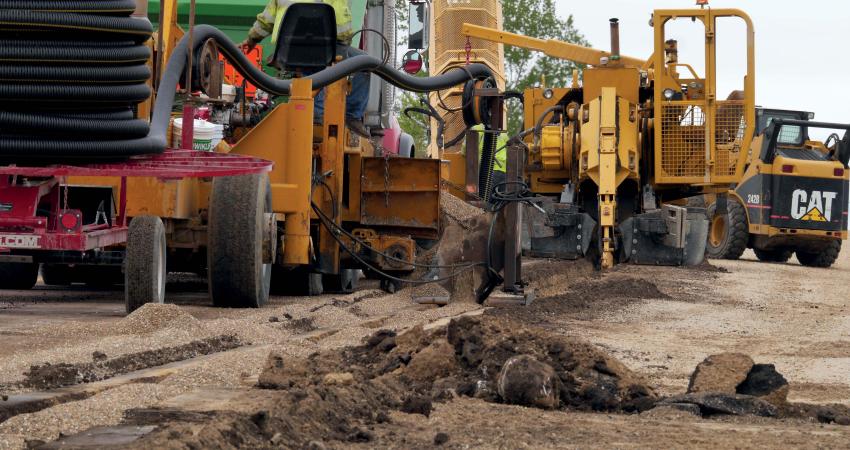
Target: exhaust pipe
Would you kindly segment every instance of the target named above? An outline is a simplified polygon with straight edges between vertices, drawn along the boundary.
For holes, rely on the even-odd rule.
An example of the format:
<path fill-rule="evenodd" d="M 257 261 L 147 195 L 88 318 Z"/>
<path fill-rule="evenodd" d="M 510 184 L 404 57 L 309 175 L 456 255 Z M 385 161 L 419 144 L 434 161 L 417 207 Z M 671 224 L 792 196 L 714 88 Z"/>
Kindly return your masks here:
<path fill-rule="evenodd" d="M 611 48 L 611 54 L 610 58 L 612 61 L 616 61 L 620 59 L 620 47 L 619 24 L 619 20 L 616 18 L 611 18 L 610 21 Z"/>

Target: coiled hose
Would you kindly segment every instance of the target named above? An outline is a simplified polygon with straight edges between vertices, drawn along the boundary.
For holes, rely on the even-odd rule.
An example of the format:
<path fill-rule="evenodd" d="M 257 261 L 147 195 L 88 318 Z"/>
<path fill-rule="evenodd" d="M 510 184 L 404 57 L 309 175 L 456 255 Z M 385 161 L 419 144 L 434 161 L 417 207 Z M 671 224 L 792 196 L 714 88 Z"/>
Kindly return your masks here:
<path fill-rule="evenodd" d="M 14 30 L 0 32 L 0 63 L 11 63 L 0 70 L 0 135 L 0 159 L 54 161 L 60 159 L 94 160 L 127 157 L 134 155 L 161 153 L 166 148 L 168 128 L 174 103 L 174 95 L 186 67 L 188 52 L 188 35 L 180 41 L 170 57 L 162 76 L 150 124 L 133 118 L 131 107 L 149 97 L 149 89 L 142 80 L 150 76 L 140 65 L 150 57 L 150 51 L 142 44 L 151 36 L 151 26 L 148 20 L 124 17 L 123 3 L 117 0 L 73 2 L 69 1 L 31 0 L 27 4 L 63 8 L 61 12 L 0 9 L 0 28 Z M 366 54 L 345 60 L 311 76 L 315 90 L 360 71 L 372 72 L 396 86 L 409 91 L 427 92 L 449 88 L 468 80 L 490 77 L 491 71 L 484 65 L 474 64 L 432 78 L 417 78 L 383 65 L 380 59 Z M 250 63 L 241 50 L 221 30 L 201 24 L 194 29 L 194 41 L 199 49 L 207 40 L 213 40 L 227 60 L 250 82 L 273 95 L 288 95 L 291 81 L 270 77 Z M 85 8 L 104 7 L 113 3 L 115 9 L 105 11 Z M 0 8 L 12 2 L 0 0 Z M 86 10 L 87 14 L 72 12 Z"/>
<path fill-rule="evenodd" d="M 65 1 L 61 0 L 0 0 L 0 159 L 15 162 L 53 162 L 66 159 L 88 159 L 99 156 L 124 157 L 157 149 L 126 146 L 125 141 L 146 138 L 150 132 L 149 123 L 136 119 L 133 110 L 137 104 L 148 99 L 151 93 L 147 84 L 152 74 L 146 64 L 152 54 L 145 44 L 153 32 L 149 20 L 130 17 L 135 8 L 134 0 Z"/>

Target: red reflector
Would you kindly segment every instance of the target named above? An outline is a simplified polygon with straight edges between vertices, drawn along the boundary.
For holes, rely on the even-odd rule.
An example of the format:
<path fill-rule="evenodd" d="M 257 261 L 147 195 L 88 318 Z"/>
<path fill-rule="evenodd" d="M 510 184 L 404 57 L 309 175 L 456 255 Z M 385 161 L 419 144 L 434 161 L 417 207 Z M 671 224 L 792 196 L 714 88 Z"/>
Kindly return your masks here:
<path fill-rule="evenodd" d="M 67 230 L 74 230 L 78 227 L 79 221 L 77 216 L 73 213 L 66 213 L 61 216 L 60 220 L 63 227 Z"/>
<path fill-rule="evenodd" d="M 782 172 L 785 173 L 792 173 L 794 170 L 794 166 L 792 165 L 783 165 L 782 168 Z"/>
<path fill-rule="evenodd" d="M 834 176 L 839 177 L 843 177 L 844 175 L 844 169 L 842 168 L 838 168 L 834 169 Z"/>

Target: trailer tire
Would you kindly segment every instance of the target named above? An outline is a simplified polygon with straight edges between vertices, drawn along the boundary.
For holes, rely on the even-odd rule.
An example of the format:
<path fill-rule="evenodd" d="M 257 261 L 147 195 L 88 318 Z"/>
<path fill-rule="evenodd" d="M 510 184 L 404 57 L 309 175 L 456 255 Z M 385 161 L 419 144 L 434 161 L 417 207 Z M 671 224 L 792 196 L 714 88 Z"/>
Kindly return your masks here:
<path fill-rule="evenodd" d="M 160 218 L 155 216 L 137 216 L 131 220 L 128 235 L 125 260 L 125 302 L 127 315 L 131 313 L 145 304 L 150 303 L 163 304 L 165 299 L 165 289 L 167 272 L 166 265 L 166 236 L 164 224 Z"/>
<path fill-rule="evenodd" d="M 0 263 L 0 289 L 5 290 L 30 290 L 35 286 L 38 280 L 39 267 L 39 263 Z"/>
<path fill-rule="evenodd" d="M 269 299 L 272 264 L 264 263 L 263 248 L 267 215 L 272 211 L 271 193 L 268 176 L 263 174 L 214 178 L 210 201 L 207 250 L 209 290 L 214 307 L 257 308 L 263 306 Z"/>
<path fill-rule="evenodd" d="M 711 205 L 707 212 L 709 219 L 709 233 L 706 249 L 706 255 L 710 258 L 735 260 L 739 259 L 746 249 L 749 236 L 746 212 L 743 207 L 734 197 L 730 196 L 727 203 L 727 213 L 726 217 L 716 214 L 716 203 Z"/>
<path fill-rule="evenodd" d="M 71 266 L 59 264 L 42 264 L 41 269 L 41 276 L 45 285 L 52 286 L 68 286 L 74 284 L 74 279 Z"/>
<path fill-rule="evenodd" d="M 826 248 L 821 251 L 811 253 L 798 250 L 796 252 L 797 258 L 802 265 L 807 267 L 828 268 L 832 266 L 839 256 L 842 242 L 839 240 L 835 240 L 830 242 Z"/>
<path fill-rule="evenodd" d="M 765 250 L 754 248 L 754 252 L 756 256 L 760 261 L 765 262 L 770 262 L 783 263 L 787 262 L 794 253 L 792 249 L 788 249 L 782 248 L 770 250 Z"/>

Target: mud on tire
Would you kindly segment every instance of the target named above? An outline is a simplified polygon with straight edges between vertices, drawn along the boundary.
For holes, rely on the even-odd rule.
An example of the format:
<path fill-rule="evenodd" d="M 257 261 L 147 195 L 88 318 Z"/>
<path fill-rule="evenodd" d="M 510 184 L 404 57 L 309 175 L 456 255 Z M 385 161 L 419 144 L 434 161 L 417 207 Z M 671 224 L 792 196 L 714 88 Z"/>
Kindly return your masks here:
<path fill-rule="evenodd" d="M 727 214 L 725 218 L 716 213 L 717 203 L 712 204 L 708 209 L 709 225 L 709 234 L 706 249 L 707 257 L 715 259 L 728 259 L 732 260 L 739 259 L 747 247 L 749 235 L 748 230 L 748 224 L 745 210 L 735 197 L 729 196 L 727 203 Z"/>
<path fill-rule="evenodd" d="M 802 265 L 810 267 L 827 268 L 832 266 L 839 256 L 842 242 L 839 240 L 832 240 L 822 251 L 816 252 L 807 252 L 799 250 L 796 251 L 797 258 Z"/>

